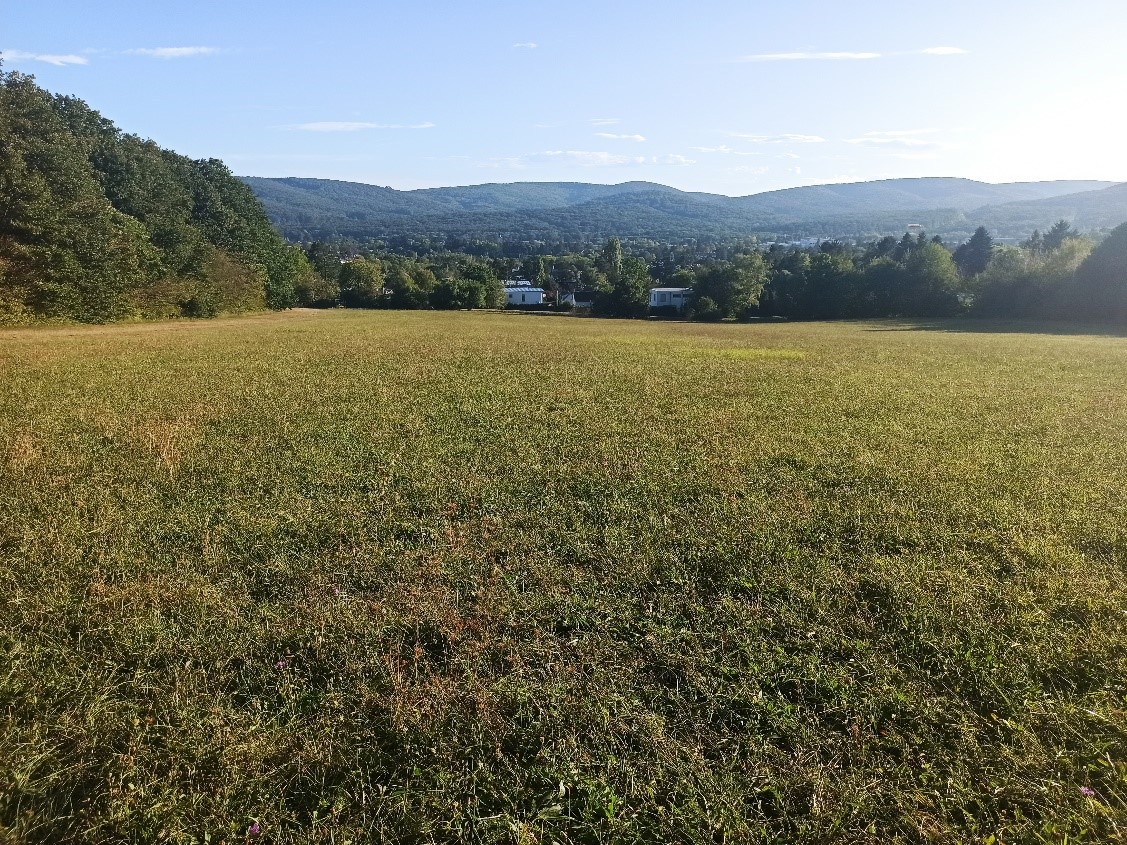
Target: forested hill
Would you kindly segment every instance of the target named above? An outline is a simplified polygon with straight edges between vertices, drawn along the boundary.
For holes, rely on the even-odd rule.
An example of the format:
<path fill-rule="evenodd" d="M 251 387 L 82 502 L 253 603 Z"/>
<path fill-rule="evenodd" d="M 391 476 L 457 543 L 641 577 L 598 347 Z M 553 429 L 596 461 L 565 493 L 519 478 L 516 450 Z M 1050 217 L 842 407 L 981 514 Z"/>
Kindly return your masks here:
<path fill-rule="evenodd" d="M 1127 221 L 1127 182 L 1099 190 L 1092 190 L 1035 200 L 1015 202 L 979 209 L 976 214 L 982 224 L 997 229 L 1004 227 L 1025 231 L 1045 227 L 1044 220 L 1067 220 L 1084 229 L 1113 228 Z"/>
<path fill-rule="evenodd" d="M 288 307 L 295 302 L 295 289 L 312 275 L 303 252 L 284 243 L 253 193 L 218 160 L 192 160 L 122 131 L 79 99 L 52 94 L 36 85 L 33 77 L 0 69 L 0 323 L 48 317 L 100 322 L 131 317 L 208 316 L 219 312 Z"/>
<path fill-rule="evenodd" d="M 957 178 L 920 178 L 795 188 L 742 197 L 687 192 L 648 182 L 601 185 L 578 183 L 510 183 L 405 191 L 356 183 L 314 179 L 245 177 L 277 225 L 291 238 L 319 238 L 328 236 L 383 237 L 400 235 L 592 241 L 611 235 L 665 239 L 770 234 L 841 236 L 869 236 L 901 231 L 906 222 L 921 222 L 936 234 L 970 232 L 978 223 L 977 211 L 988 208 L 998 234 L 1026 235 L 1034 227 L 1046 228 L 1062 216 L 1081 226 L 1110 225 L 1127 220 L 1127 199 L 1114 192 L 1102 195 L 1114 182 L 1064 181 L 992 184 Z M 1101 207 L 1090 223 L 1087 209 Z M 1058 214 L 1060 207 L 1073 208 L 1074 214 Z"/>

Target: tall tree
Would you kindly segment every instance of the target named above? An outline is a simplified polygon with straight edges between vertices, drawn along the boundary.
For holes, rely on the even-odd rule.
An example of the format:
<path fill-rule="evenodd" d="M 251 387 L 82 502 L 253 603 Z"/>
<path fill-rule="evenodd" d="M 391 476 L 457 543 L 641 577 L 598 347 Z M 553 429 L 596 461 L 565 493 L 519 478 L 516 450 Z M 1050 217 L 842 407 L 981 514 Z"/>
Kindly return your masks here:
<path fill-rule="evenodd" d="M 968 241 L 957 248 L 954 254 L 954 261 L 964 278 L 970 278 L 978 275 L 986 269 L 990 262 L 994 246 L 994 240 L 985 227 L 979 226 Z"/>
<path fill-rule="evenodd" d="M 604 316 L 623 317 L 629 318 L 645 316 L 648 310 L 651 279 L 645 262 L 637 258 L 624 256 L 621 242 L 616 238 L 611 238 L 600 254 L 599 266 L 606 275 L 608 289 L 597 296 L 594 312 Z"/>
<path fill-rule="evenodd" d="M 1044 235 L 1042 241 L 1043 249 L 1050 252 L 1060 248 L 1066 240 L 1072 239 L 1080 237 L 1080 233 L 1071 226 L 1067 221 L 1062 219 L 1055 224 Z"/>

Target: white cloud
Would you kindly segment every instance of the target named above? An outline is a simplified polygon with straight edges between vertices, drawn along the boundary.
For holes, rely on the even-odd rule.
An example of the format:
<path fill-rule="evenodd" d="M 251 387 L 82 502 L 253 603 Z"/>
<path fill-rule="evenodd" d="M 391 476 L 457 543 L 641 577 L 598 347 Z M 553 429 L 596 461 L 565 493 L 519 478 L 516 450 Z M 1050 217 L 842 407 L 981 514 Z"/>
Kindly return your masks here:
<path fill-rule="evenodd" d="M 538 46 L 538 44 L 534 42 L 519 42 L 512 44 L 513 48 L 518 49 L 536 49 Z"/>
<path fill-rule="evenodd" d="M 883 54 L 871 52 L 793 52 L 787 53 L 756 54 L 737 58 L 736 62 L 806 61 L 839 60 L 869 60 L 881 58 Z"/>
<path fill-rule="evenodd" d="M 625 140 L 639 142 L 643 142 L 647 139 L 639 134 L 617 134 L 600 132 L 598 133 L 594 133 L 596 137 L 599 137 L 612 140 Z"/>
<path fill-rule="evenodd" d="M 604 126 L 615 125 L 621 122 L 620 118 L 598 118 L 589 120 L 592 126 Z"/>
<path fill-rule="evenodd" d="M 736 133 L 728 133 L 729 135 L 756 143 L 771 144 L 779 144 L 792 143 L 797 144 L 824 143 L 825 139 L 819 136 L 799 134 L 783 134 L 770 136 L 766 135 L 760 135 Z"/>
<path fill-rule="evenodd" d="M 965 55 L 970 51 L 957 47 L 931 47 L 921 51 L 922 54 L 939 56 L 956 55 Z"/>
<path fill-rule="evenodd" d="M 27 61 L 38 61 L 56 66 L 79 65 L 85 65 L 89 62 L 86 57 L 72 54 L 39 54 L 13 50 L 0 51 L 0 58 L 16 62 Z"/>
<path fill-rule="evenodd" d="M 295 125 L 288 128 L 302 131 L 319 132 L 349 132 L 380 129 L 395 130 L 407 129 L 416 130 L 434 128 L 436 124 L 429 122 L 409 125 L 399 124 L 387 124 L 367 122 L 332 121 L 323 121 Z"/>
<path fill-rule="evenodd" d="M 128 54 L 145 56 L 153 58 L 166 59 L 186 58 L 197 56 L 214 54 L 219 52 L 218 48 L 205 46 L 189 46 L 184 47 L 140 48 L 124 51 Z"/>

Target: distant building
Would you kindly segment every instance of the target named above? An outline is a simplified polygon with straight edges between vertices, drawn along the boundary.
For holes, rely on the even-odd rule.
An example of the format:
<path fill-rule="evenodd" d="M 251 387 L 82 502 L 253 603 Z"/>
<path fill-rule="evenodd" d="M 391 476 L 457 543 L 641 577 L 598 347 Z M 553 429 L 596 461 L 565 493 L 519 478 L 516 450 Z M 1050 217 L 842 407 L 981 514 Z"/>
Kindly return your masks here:
<path fill-rule="evenodd" d="M 673 308 L 680 312 L 692 300 L 692 289 L 684 287 L 676 288 L 650 288 L 650 308 Z"/>
<path fill-rule="evenodd" d="M 560 301 L 563 304 L 569 304 L 576 308 L 588 308 L 593 307 L 597 293 L 595 290 L 578 290 L 571 293 L 562 294 Z"/>
<path fill-rule="evenodd" d="M 545 293 L 544 289 L 527 285 L 513 285 L 505 287 L 506 296 L 508 305 L 539 305 L 544 304 L 545 298 Z"/>

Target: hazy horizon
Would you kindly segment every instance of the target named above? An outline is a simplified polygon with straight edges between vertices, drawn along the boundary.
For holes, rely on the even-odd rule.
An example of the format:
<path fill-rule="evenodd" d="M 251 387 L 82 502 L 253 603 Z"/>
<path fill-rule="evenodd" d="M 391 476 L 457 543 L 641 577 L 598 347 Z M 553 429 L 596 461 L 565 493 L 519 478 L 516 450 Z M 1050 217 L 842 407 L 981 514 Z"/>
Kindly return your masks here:
<path fill-rule="evenodd" d="M 599 181 L 592 179 L 530 179 L 494 180 L 469 183 L 434 185 L 406 188 L 348 179 L 337 179 L 329 177 L 285 175 L 263 176 L 258 174 L 236 173 L 241 178 L 292 179 L 307 179 L 343 182 L 390 189 L 403 192 L 480 187 L 497 185 L 544 184 L 579 184 L 613 186 L 635 183 L 646 183 L 691 193 L 706 193 L 736 198 L 763 193 L 769 193 L 811 187 L 822 187 L 892 181 L 953 179 L 970 181 L 993 185 L 1003 185 L 1060 182 L 1107 182 L 1109 187 L 1121 184 L 1127 184 L 1127 180 L 1120 180 L 1078 177 L 1053 179 L 995 181 L 980 180 L 957 176 L 911 176 L 853 180 L 836 182 L 822 182 L 798 184 L 747 193 L 725 193 L 721 191 L 703 191 L 681 188 L 651 179 L 629 179 L 613 181 Z"/>

